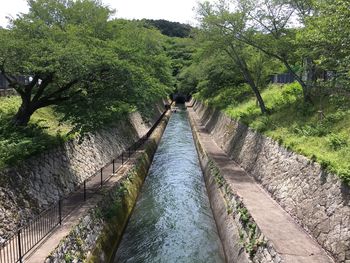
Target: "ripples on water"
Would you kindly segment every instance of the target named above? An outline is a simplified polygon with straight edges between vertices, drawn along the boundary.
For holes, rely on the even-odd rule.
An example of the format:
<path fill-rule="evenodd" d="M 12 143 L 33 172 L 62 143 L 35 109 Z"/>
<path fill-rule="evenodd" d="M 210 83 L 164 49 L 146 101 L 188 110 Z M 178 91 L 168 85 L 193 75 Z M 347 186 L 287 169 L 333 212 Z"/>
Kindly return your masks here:
<path fill-rule="evenodd" d="M 224 262 L 223 252 L 209 203 L 193 140 L 191 131 L 185 110 L 172 114 L 163 136 L 144 184 L 136 205 L 116 254 L 113 262 L 170 262 Z"/>

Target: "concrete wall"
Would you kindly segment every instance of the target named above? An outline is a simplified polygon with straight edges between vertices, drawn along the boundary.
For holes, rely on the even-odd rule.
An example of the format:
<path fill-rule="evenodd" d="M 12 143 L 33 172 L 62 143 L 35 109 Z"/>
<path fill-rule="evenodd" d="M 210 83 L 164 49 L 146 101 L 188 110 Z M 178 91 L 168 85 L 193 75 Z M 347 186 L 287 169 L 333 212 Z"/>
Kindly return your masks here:
<path fill-rule="evenodd" d="M 0 172 L 0 244 L 5 237 L 16 229 L 18 225 L 21 225 L 51 204 L 59 200 L 59 198 L 72 191 L 81 183 L 92 175 L 133 143 L 146 133 L 151 126 L 164 110 L 164 106 L 162 102 L 153 107 L 150 111 L 153 115 L 150 121 L 144 120 L 140 114 L 136 112 L 130 115 L 128 119 L 115 124 L 114 128 L 109 128 L 93 133 L 87 135 L 81 140 L 76 139 L 68 142 L 61 146 L 31 158 L 15 167 L 9 168 Z"/>
<path fill-rule="evenodd" d="M 350 188 L 340 181 L 338 177 L 323 170 L 320 165 L 309 160 L 305 157 L 292 152 L 281 146 L 276 142 L 250 129 L 246 126 L 226 116 L 220 112 L 209 108 L 199 102 L 195 102 L 194 109 L 212 135 L 217 144 L 236 162 L 256 179 L 286 211 L 292 215 L 300 225 L 314 237 L 318 243 L 333 255 L 337 262 L 350 262 Z"/>

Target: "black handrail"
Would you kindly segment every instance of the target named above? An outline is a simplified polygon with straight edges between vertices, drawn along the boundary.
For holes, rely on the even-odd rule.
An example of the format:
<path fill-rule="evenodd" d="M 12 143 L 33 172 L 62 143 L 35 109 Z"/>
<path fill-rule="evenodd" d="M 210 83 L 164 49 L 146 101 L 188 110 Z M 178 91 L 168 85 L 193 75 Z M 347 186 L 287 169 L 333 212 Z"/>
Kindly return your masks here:
<path fill-rule="evenodd" d="M 88 190 L 87 183 L 91 181 L 92 183 L 92 187 L 91 188 L 95 190 L 94 193 L 103 186 L 104 182 L 110 179 L 117 170 L 116 167 L 118 160 L 122 160 L 118 168 L 125 164 L 125 161 L 129 159 L 136 150 L 140 148 L 148 139 L 154 130 L 159 124 L 168 110 L 168 107 L 161 115 L 146 134 L 124 151 L 117 157 L 113 159 L 76 187 L 75 191 L 65 196 L 45 210 L 24 226 L 20 227 L 17 231 L 6 239 L 7 240 L 0 245 L 0 263 L 15 263 L 19 262 L 22 263 L 25 255 L 48 235 L 53 229 L 62 224 L 62 222 L 67 215 L 75 209 L 78 204 L 72 207 L 64 206 L 64 201 L 74 200 L 74 198 L 80 198 L 86 202 L 87 198 L 87 194 Z M 112 164 L 112 172 L 108 172 L 108 177 L 104 179 L 104 170 L 108 169 Z M 99 178 L 98 182 L 92 182 L 93 181 Z M 65 214 L 65 208 L 68 209 Z"/>

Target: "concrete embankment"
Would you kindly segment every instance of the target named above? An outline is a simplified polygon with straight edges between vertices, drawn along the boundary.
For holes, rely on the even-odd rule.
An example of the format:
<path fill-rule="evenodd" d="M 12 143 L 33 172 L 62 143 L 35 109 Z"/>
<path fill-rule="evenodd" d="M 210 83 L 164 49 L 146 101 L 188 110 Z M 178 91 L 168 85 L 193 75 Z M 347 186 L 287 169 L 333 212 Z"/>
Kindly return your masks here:
<path fill-rule="evenodd" d="M 123 231 L 134 206 L 141 187 L 146 176 L 159 142 L 167 123 L 170 113 L 168 112 L 160 123 L 144 146 L 138 151 L 125 168 L 112 177 L 109 188 L 104 189 L 103 194 L 92 200 L 91 208 L 82 216 L 80 222 L 74 226 L 70 232 L 50 254 L 45 262 L 70 262 L 75 260 L 75 262 L 110 262 L 114 252 L 122 236 Z"/>
<path fill-rule="evenodd" d="M 202 121 L 193 109 L 189 107 L 189 113 L 198 152 L 206 181 L 211 204 L 228 262 L 303 262 L 307 263 L 334 262 L 317 243 L 294 221 L 292 217 L 279 206 L 258 184 L 255 180 L 233 161 L 229 157 L 223 150 L 218 147 Z"/>
<path fill-rule="evenodd" d="M 293 218 L 297 222 L 326 250 L 334 257 L 336 262 L 350 262 L 350 188 L 335 175 L 323 170 L 320 165 L 281 146 L 276 142 L 252 130 L 247 126 L 228 117 L 219 111 L 206 106 L 196 100 L 193 108 L 204 127 L 211 135 L 214 142 L 235 162 L 256 180 L 284 210 L 290 214 Z"/>
<path fill-rule="evenodd" d="M 10 234 L 14 232 L 21 225 L 25 225 L 28 221 L 46 208 L 74 190 L 80 184 L 86 179 L 90 177 L 103 166 L 114 158 L 118 156 L 136 141 L 145 134 L 148 130 L 159 117 L 164 109 L 164 102 L 160 102 L 149 109 L 149 112 L 152 117 L 148 120 L 143 117 L 137 112 L 132 113 L 129 117 L 116 123 L 111 127 L 104 128 L 100 130 L 86 135 L 82 138 L 69 141 L 58 147 L 33 157 L 15 166 L 0 171 L 0 243 Z"/>

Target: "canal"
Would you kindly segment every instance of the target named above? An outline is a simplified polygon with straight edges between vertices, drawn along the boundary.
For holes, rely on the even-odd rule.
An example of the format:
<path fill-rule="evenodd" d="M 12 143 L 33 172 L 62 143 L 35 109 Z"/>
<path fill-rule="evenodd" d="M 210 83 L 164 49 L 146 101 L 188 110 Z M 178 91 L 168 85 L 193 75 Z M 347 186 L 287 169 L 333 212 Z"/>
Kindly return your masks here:
<path fill-rule="evenodd" d="M 203 177 L 186 112 L 184 108 L 176 113 L 172 114 L 159 146 L 137 202 L 118 249 L 115 254 L 113 262 L 186 262 L 190 263 L 199 262 L 217 263 L 225 261 L 222 247 L 210 206 Z"/>

